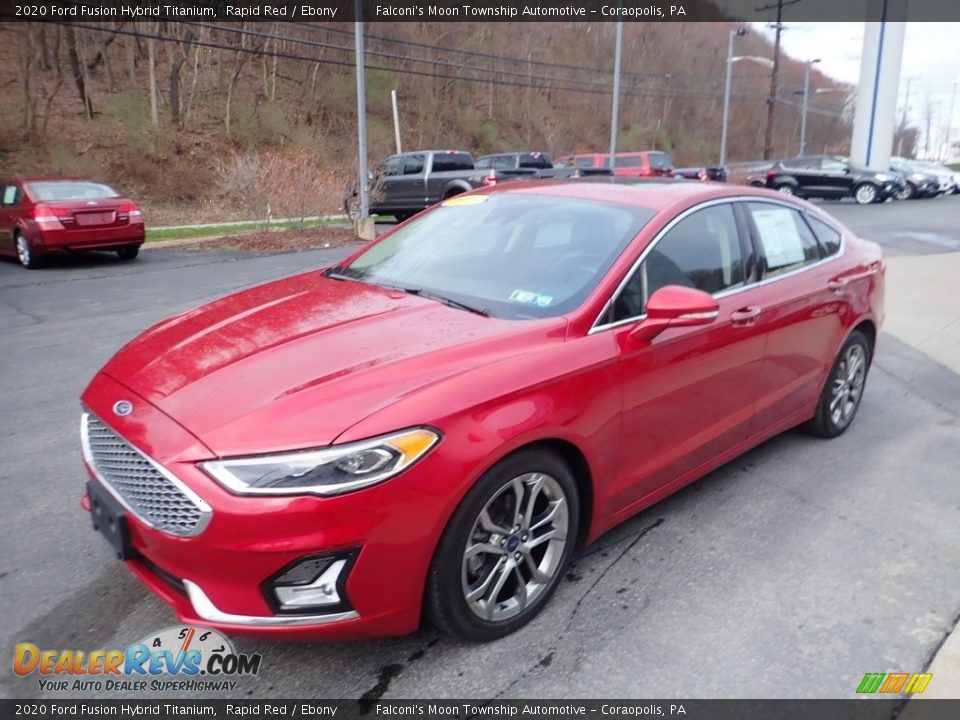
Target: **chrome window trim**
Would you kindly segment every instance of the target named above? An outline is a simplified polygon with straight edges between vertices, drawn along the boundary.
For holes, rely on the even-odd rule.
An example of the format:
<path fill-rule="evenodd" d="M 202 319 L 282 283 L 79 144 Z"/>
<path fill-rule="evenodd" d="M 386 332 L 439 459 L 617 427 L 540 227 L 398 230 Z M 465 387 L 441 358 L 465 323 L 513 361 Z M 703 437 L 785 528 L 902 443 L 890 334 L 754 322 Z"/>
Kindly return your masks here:
<path fill-rule="evenodd" d="M 211 506 L 173 474 L 126 438 L 101 418 L 86 410 L 81 416 L 81 441 L 83 456 L 90 471 L 108 493 L 139 521 L 158 532 L 174 537 L 183 538 L 196 537 L 206 528 L 212 517 L 212 510 Z M 187 497 L 200 510 L 200 518 L 194 528 L 188 533 L 181 534 L 171 533 L 158 527 L 130 505 L 127 501 L 97 469 L 89 442 L 88 422 L 90 417 L 94 417 L 112 431 Z"/>
<path fill-rule="evenodd" d="M 184 579 L 182 581 L 192 606 L 200 619 L 219 625 L 233 625 L 247 627 L 290 627 L 331 623 L 359 618 L 359 614 L 353 610 L 335 613 L 308 615 L 298 614 L 263 616 L 240 615 L 224 612 L 216 606 L 196 583 Z"/>
<path fill-rule="evenodd" d="M 596 317 L 588 335 L 646 319 L 646 313 L 613 322 L 600 324 L 603 318 L 638 268 L 650 252 L 662 239 L 671 230 L 682 220 L 694 212 L 720 204 L 743 202 L 758 202 L 774 204 L 802 213 L 811 211 L 777 199 L 747 195 L 709 200 L 686 209 L 670 221 L 651 241 L 631 267 Z M 728 289 L 712 295 L 713 299 L 721 299 L 751 289 L 763 286 L 808 271 L 843 255 L 846 248 L 846 234 L 834 226 L 827 216 L 826 223 L 840 234 L 840 245 L 837 252 L 819 260 L 786 273 Z M 820 214 L 827 215 L 820 207 L 814 206 Z M 814 231 L 814 237 L 819 241 Z"/>

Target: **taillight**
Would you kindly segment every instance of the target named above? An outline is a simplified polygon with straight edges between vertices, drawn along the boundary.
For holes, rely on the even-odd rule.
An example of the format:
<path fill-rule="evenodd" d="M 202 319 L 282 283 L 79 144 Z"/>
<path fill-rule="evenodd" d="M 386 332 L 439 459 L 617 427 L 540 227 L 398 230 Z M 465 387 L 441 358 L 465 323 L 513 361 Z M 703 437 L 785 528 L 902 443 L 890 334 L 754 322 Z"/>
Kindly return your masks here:
<path fill-rule="evenodd" d="M 126 203 L 118 208 L 118 218 L 122 220 L 127 218 L 132 223 L 143 223 L 142 214 L 136 204 L 132 203 Z"/>
<path fill-rule="evenodd" d="M 708 174 L 705 170 L 701 170 L 698 174 L 698 177 L 700 181 L 706 181 L 710 178 Z"/>
<path fill-rule="evenodd" d="M 33 217 L 34 221 L 41 225 L 53 227 L 60 226 L 62 219 L 66 219 L 70 216 L 62 217 L 58 215 L 57 211 L 45 205 L 40 204 L 33 207 Z"/>
<path fill-rule="evenodd" d="M 497 184 L 497 178 L 495 172 L 491 170 L 488 175 L 484 177 L 482 182 L 484 186 L 493 186 Z"/>
<path fill-rule="evenodd" d="M 778 170 L 775 168 L 771 168 L 766 172 L 766 177 L 769 179 L 774 177 L 778 174 Z"/>

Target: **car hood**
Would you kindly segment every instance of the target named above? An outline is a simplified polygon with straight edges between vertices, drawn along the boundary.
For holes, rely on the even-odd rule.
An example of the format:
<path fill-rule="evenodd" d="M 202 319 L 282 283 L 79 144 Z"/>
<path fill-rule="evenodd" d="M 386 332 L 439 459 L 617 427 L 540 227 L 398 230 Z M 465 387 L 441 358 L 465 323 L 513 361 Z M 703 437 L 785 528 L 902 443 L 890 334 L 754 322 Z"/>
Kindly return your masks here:
<path fill-rule="evenodd" d="M 563 337 L 564 319 L 532 322 L 510 321 L 485 317 L 416 296 L 351 281 L 333 280 L 312 272 L 246 290 L 162 322 L 129 343 L 110 360 L 102 371 L 151 403 L 185 427 L 215 453 L 222 456 L 287 450 L 327 445 L 350 426 L 432 382 L 527 351 L 531 346 Z M 424 417 L 417 422 L 428 423 L 435 418 Z"/>

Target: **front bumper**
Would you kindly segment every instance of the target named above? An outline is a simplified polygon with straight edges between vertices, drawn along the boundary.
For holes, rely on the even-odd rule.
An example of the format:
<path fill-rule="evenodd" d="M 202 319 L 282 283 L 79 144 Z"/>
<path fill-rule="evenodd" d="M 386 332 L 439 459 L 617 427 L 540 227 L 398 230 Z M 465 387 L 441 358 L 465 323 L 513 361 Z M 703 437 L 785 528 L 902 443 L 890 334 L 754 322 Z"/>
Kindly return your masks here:
<path fill-rule="evenodd" d="M 171 606 L 180 622 L 202 624 L 230 633 L 292 639 L 347 639 L 410 633 L 419 626 L 423 589 L 434 549 L 456 500 L 448 484 L 452 468 L 446 467 L 439 447 L 415 466 L 395 478 L 365 490 L 336 497 L 295 496 L 245 497 L 231 494 L 199 469 L 195 463 L 215 456 L 176 422 L 111 378 L 100 373 L 84 394 L 83 403 L 127 442 L 164 467 L 208 504 L 212 512 L 206 527 L 194 537 L 177 537 L 149 526 L 132 513 L 128 514 L 130 542 L 136 556 L 126 564 L 143 583 Z M 272 604 L 266 582 L 284 568 L 306 556 L 348 551 L 354 557 L 343 584 L 346 605 L 333 611 L 279 612 Z M 116 417 L 111 408 L 119 399 L 131 400 L 135 410 L 127 417 Z M 87 465 L 93 482 L 103 483 Z"/>

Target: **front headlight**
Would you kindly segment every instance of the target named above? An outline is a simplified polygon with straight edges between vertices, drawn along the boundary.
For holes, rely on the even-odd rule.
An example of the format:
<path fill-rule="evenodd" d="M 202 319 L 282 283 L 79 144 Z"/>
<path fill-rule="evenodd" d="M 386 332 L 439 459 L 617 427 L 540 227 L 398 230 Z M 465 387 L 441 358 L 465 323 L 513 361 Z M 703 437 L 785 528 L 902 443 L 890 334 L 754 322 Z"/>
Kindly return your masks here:
<path fill-rule="evenodd" d="M 254 495 L 284 495 L 313 494 L 325 496 L 341 494 L 374 485 L 400 473 L 426 454 L 440 439 L 439 433 L 425 428 L 415 428 L 373 439 L 315 450 L 253 457 L 244 457 L 203 462 L 200 467 L 224 486 L 235 493 Z"/>

